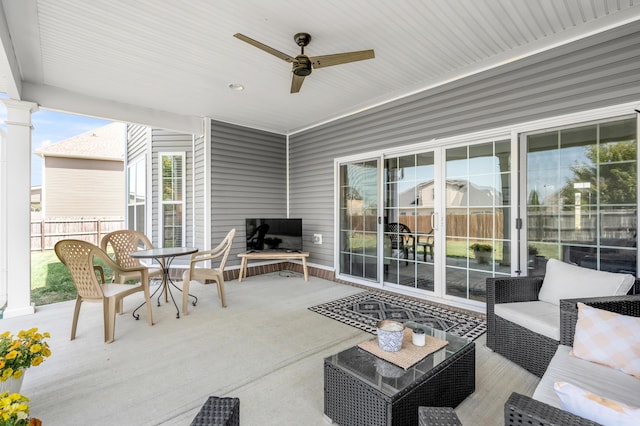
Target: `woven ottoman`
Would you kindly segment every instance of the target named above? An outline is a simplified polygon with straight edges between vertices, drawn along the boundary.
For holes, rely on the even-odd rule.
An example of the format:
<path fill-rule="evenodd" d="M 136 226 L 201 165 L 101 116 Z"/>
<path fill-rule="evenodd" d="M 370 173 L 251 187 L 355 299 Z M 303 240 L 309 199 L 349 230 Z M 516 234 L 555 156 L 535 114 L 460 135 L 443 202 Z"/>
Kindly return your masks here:
<path fill-rule="evenodd" d="M 220 397 L 210 396 L 192 422 L 190 426 L 239 426 L 239 407 L 240 403 L 239 398 L 232 398 L 228 397 L 222 398 Z"/>
<path fill-rule="evenodd" d="M 419 407 L 419 426 L 462 426 L 462 425 L 453 409 L 448 407 Z"/>

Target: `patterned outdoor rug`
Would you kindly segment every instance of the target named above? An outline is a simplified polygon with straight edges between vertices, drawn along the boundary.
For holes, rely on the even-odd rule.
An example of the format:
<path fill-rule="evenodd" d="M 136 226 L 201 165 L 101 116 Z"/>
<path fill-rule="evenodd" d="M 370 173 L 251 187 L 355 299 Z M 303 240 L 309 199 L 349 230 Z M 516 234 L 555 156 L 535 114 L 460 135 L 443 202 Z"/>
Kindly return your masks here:
<path fill-rule="evenodd" d="M 402 296 L 373 291 L 366 291 L 351 296 L 308 308 L 312 311 L 373 334 L 376 334 L 376 323 L 381 320 L 386 319 L 394 320 L 403 323 L 410 321 L 428 325 L 434 328 L 446 331 L 453 334 L 473 340 L 486 332 L 486 321 L 481 317 L 449 309 L 436 305 L 413 300 Z"/>

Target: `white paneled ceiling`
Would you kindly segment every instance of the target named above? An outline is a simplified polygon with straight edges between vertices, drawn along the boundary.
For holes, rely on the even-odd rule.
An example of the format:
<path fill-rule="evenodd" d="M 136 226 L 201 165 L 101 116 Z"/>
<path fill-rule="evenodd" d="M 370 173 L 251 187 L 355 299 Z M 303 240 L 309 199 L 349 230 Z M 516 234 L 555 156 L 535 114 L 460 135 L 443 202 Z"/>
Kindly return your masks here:
<path fill-rule="evenodd" d="M 640 22 L 640 0 L 313 0 L 90 0 L 1 0 L 6 24 L 0 22 L 4 54 L 0 59 L 0 89 L 13 98 L 33 101 L 45 107 L 123 120 L 128 110 L 134 123 L 149 117 L 149 124 L 162 125 L 162 117 L 189 117 L 196 123 L 202 116 L 279 133 L 290 133 L 441 84 L 631 22 Z M 294 57 L 300 51 L 292 36 L 298 32 L 309 32 L 313 38 L 305 53 L 314 56 L 368 49 L 375 49 L 375 59 L 317 69 L 306 79 L 299 94 L 289 94 L 292 65 L 233 37 L 238 32 Z M 245 91 L 229 90 L 229 83 L 243 84 Z"/>

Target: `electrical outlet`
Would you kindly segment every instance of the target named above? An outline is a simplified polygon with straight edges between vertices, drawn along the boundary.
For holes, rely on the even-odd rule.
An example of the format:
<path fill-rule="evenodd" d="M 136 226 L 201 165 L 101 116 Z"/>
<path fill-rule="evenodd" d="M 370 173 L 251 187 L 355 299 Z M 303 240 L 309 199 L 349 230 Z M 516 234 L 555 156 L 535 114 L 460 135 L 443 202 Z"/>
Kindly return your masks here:
<path fill-rule="evenodd" d="M 313 234 L 313 243 L 316 244 L 322 244 L 322 234 Z"/>

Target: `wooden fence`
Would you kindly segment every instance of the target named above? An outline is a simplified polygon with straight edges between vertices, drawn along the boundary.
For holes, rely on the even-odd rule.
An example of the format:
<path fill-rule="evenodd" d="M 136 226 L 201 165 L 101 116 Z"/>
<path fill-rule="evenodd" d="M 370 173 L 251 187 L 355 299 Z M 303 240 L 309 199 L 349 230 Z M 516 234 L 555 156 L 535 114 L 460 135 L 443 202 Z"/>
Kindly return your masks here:
<path fill-rule="evenodd" d="M 125 220 L 121 218 L 64 218 L 46 219 L 31 222 L 31 250 L 48 250 L 53 249 L 56 243 L 63 239 L 77 239 L 87 241 L 92 243 L 98 245 L 103 235 L 112 231 L 125 228 Z"/>
<path fill-rule="evenodd" d="M 466 236 L 467 234 L 473 238 L 484 238 L 489 239 L 493 238 L 502 239 L 504 234 L 503 214 L 499 213 L 494 213 L 475 212 L 468 215 L 457 215 L 451 214 L 447 215 L 446 235 L 453 236 Z M 432 234 L 431 216 L 400 216 L 398 221 L 408 226 L 413 233 L 420 234 Z M 377 228 L 377 216 L 349 216 L 350 229 L 359 230 L 363 229 L 368 232 L 376 232 Z M 495 225 L 495 236 L 493 235 L 494 230 Z"/>

